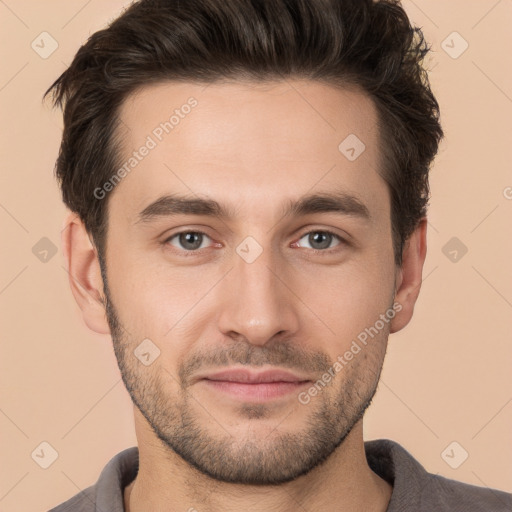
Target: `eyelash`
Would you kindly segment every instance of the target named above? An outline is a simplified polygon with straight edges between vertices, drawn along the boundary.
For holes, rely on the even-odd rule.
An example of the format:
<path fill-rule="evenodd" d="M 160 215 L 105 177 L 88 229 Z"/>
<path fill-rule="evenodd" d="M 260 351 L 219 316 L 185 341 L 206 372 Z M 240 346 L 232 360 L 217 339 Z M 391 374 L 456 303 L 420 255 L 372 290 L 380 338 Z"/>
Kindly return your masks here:
<path fill-rule="evenodd" d="M 297 240 L 301 240 L 304 236 L 313 233 L 321 233 L 330 235 L 337 239 L 341 243 L 331 248 L 319 250 L 320 249 L 310 249 L 308 250 L 314 254 L 328 255 L 339 250 L 339 246 L 349 244 L 346 240 L 336 233 L 327 229 L 314 229 L 316 230 L 305 231 Z M 203 235 L 210 238 L 207 233 L 197 230 L 185 230 L 173 234 L 162 242 L 162 245 L 167 246 L 170 241 L 181 234 L 190 233 Z M 189 250 L 180 250 L 173 247 L 185 257 L 193 256 L 202 253 L 203 249 Z"/>

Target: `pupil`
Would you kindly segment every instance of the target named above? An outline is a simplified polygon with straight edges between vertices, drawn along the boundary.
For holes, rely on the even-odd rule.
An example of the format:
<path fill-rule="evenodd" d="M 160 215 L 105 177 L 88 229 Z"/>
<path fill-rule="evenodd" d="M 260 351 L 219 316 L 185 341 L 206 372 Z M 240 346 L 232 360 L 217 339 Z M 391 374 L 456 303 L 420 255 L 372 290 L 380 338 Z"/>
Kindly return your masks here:
<path fill-rule="evenodd" d="M 328 248 L 330 244 L 330 236 L 332 236 L 327 233 L 321 232 L 316 232 L 312 235 L 310 235 L 310 242 L 313 246 L 313 243 L 320 243 L 321 247 L 318 248 Z M 319 237 L 324 239 L 324 241 L 318 241 Z"/>
<path fill-rule="evenodd" d="M 190 232 L 188 233 L 182 234 L 180 237 L 180 243 L 181 243 L 186 247 L 190 249 L 195 249 L 199 248 L 201 244 L 200 241 L 200 234 L 198 233 Z M 195 243 L 194 241 L 195 238 Z M 199 239 L 199 244 L 198 242 Z"/>

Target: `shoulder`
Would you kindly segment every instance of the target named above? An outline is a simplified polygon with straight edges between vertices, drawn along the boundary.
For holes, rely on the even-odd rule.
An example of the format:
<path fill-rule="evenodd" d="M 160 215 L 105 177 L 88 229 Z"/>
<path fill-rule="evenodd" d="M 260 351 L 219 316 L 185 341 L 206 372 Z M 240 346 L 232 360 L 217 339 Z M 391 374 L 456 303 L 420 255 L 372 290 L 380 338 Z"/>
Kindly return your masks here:
<path fill-rule="evenodd" d="M 464 483 L 427 472 L 419 462 L 404 448 L 396 442 L 386 439 L 382 439 L 365 442 L 366 454 L 369 465 L 373 471 L 393 485 L 393 490 L 388 512 L 396 512 L 408 510 L 414 510 L 418 512 L 512 512 L 512 494 L 498 490 Z"/>
<path fill-rule="evenodd" d="M 95 512 L 98 510 L 112 512 L 122 512 L 124 508 L 123 505 L 123 493 L 124 487 L 130 483 L 135 477 L 138 471 L 138 447 L 132 447 L 124 450 L 113 457 L 103 469 L 96 483 L 80 492 L 65 502 L 50 510 L 49 512 Z"/>
<path fill-rule="evenodd" d="M 96 485 L 87 488 L 82 491 L 63 503 L 49 510 L 49 512 L 96 512 Z"/>
<path fill-rule="evenodd" d="M 422 500 L 439 510 L 443 510 L 471 512 L 508 512 L 512 511 L 512 494 L 495 489 L 473 485 L 450 479 L 441 476 L 428 473 L 426 484 L 422 493 Z"/>

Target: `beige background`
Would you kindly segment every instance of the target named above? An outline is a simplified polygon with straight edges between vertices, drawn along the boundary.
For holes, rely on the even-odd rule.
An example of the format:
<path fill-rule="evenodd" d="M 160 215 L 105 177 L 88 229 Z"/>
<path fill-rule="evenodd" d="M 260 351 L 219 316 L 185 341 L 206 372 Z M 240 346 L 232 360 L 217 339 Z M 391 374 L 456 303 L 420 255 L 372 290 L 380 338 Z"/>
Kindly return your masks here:
<path fill-rule="evenodd" d="M 415 24 L 421 26 L 434 49 L 430 61 L 432 85 L 440 103 L 446 136 L 431 175 L 432 194 L 425 279 L 413 322 L 401 333 L 392 336 L 379 390 L 366 418 L 365 438 L 391 438 L 403 444 L 431 472 L 467 482 L 512 491 L 512 314 L 512 128 L 512 30 L 512 0 L 405 0 L 404 5 Z M 61 114 L 40 103 L 43 92 L 70 62 L 80 44 L 118 14 L 128 2 L 121 0 L 76 0 L 66 1 L 0 0 L 2 65 L 0 81 L 1 125 L 1 158 L 0 217 L 3 244 L 0 271 L 0 299 L 2 320 L 0 423 L 1 444 L 0 511 L 45 511 L 95 482 L 106 462 L 122 449 L 136 444 L 130 400 L 120 378 L 109 338 L 88 331 L 70 292 L 60 249 L 60 231 L 65 211 L 52 173 L 61 135 Z M 45 440 L 58 452 L 58 457 L 48 469 L 42 469 L 30 455 Z M 58 49 L 44 60 L 30 45 L 45 30 L 58 42 Z M 43 263 L 32 251 L 35 245 L 45 236 L 59 249 Z M 442 248 L 455 236 L 469 249 L 453 263 L 453 247 Z M 461 51 L 463 43 L 453 32 L 457 31 L 470 46 L 457 58 L 450 57 Z M 458 444 L 448 459 L 440 454 L 455 440 Z M 464 449 L 470 456 L 455 470 L 447 464 L 461 461 Z"/>

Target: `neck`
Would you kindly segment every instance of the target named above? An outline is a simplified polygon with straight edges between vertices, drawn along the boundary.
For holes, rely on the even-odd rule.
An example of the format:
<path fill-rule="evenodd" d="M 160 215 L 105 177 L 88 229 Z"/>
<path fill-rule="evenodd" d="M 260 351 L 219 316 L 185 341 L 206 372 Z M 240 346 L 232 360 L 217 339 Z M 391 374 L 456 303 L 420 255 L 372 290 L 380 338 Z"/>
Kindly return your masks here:
<path fill-rule="evenodd" d="M 219 482 L 200 472 L 162 444 L 136 409 L 136 430 L 139 448 L 139 469 L 136 479 L 124 490 L 125 512 L 147 512 L 157 510 L 176 511 L 233 512 L 241 510 L 287 512 L 298 510 L 329 510 L 341 512 L 386 512 L 393 488 L 369 468 L 366 458 L 362 433 L 362 420 L 358 422 L 344 441 L 324 463 L 293 481 L 276 486 L 256 486 Z"/>

